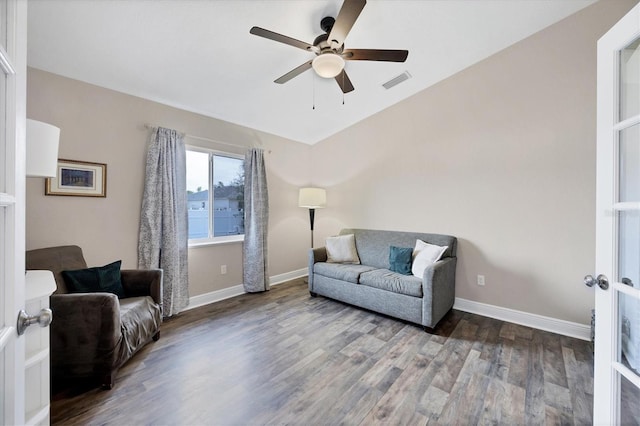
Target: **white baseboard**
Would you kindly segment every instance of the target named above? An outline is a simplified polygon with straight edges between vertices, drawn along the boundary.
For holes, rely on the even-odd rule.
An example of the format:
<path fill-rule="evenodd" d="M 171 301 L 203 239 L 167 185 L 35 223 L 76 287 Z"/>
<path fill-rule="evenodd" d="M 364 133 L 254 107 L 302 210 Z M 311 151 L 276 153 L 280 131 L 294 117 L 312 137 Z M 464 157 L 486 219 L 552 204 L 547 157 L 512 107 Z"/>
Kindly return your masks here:
<path fill-rule="evenodd" d="M 483 303 L 468 300 L 456 297 L 453 308 L 462 311 L 497 319 L 530 327 L 563 335 L 589 341 L 590 339 L 590 325 L 581 324 L 539 315 Z"/>
<path fill-rule="evenodd" d="M 293 279 L 300 278 L 308 275 L 308 268 L 301 269 L 278 275 L 270 277 L 270 285 L 277 285 Z"/>
<path fill-rule="evenodd" d="M 244 294 L 245 292 L 242 284 L 218 290 L 207 293 L 190 297 L 188 306 L 184 310 L 188 310 Z M 273 286 L 289 281 L 293 279 L 303 277 L 307 275 L 309 269 L 306 268 L 270 277 L 270 285 Z"/>
<path fill-rule="evenodd" d="M 240 284 L 220 290 L 218 290 L 203 294 L 190 297 L 189 300 L 189 305 L 184 309 L 185 311 L 216 302 L 240 295 L 245 293 L 243 286 Z"/>
<path fill-rule="evenodd" d="M 584 340 L 590 340 L 590 325 L 581 324 L 506 308 L 456 297 L 453 308 L 462 311 L 497 319 L 559 334 Z M 234 297 L 245 293 L 243 285 L 239 284 L 234 286 L 191 297 L 189 306 L 184 310 L 188 310 Z M 309 271 L 305 268 L 270 277 L 270 284 L 274 286 L 298 278 L 305 277 Z"/>

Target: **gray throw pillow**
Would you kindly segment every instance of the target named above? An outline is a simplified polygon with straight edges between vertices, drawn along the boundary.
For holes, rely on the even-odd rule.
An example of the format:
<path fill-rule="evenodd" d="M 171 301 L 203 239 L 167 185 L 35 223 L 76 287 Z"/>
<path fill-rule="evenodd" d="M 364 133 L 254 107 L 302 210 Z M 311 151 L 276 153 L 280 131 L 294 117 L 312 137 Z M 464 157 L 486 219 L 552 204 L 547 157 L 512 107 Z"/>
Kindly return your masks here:
<path fill-rule="evenodd" d="M 325 246 L 327 253 L 328 263 L 343 263 L 360 264 L 360 260 L 356 248 L 354 234 L 349 234 L 327 238 Z"/>

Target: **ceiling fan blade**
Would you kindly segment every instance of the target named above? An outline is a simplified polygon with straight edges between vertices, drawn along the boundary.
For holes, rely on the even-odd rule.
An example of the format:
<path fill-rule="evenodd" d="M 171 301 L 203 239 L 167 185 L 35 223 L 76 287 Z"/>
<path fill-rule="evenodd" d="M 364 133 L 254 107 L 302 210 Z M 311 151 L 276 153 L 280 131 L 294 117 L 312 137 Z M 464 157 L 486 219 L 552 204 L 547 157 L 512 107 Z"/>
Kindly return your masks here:
<path fill-rule="evenodd" d="M 268 30 L 255 26 L 250 29 L 251 34 L 266 38 L 272 40 L 289 45 L 305 50 L 310 51 L 314 51 L 315 47 L 307 43 L 284 35 Z"/>
<path fill-rule="evenodd" d="M 348 93 L 354 90 L 354 88 L 348 76 L 344 70 L 342 72 L 335 77 L 335 79 L 338 84 L 344 93 Z"/>
<path fill-rule="evenodd" d="M 331 44 L 335 43 L 337 48 L 343 44 L 345 39 L 350 31 L 361 12 L 366 4 L 366 0 L 345 0 L 339 12 L 328 38 L 328 42 Z"/>
<path fill-rule="evenodd" d="M 346 60 L 361 60 L 380 61 L 403 62 L 407 59 L 408 54 L 408 50 L 392 50 L 370 49 L 350 49 L 344 51 L 341 56 Z"/>
<path fill-rule="evenodd" d="M 312 67 L 312 60 L 311 60 L 297 67 L 280 77 L 273 82 L 280 84 L 285 83 L 290 80 Z"/>

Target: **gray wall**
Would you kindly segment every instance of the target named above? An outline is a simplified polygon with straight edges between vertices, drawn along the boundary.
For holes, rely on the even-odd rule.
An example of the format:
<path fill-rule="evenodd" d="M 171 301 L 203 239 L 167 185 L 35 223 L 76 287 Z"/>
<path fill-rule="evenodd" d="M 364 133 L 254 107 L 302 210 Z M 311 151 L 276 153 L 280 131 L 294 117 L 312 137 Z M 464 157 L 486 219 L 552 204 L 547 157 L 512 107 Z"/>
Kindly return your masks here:
<path fill-rule="evenodd" d="M 137 267 L 137 242 L 144 169 L 149 130 L 144 127 L 145 123 L 172 128 L 194 135 L 236 145 L 219 145 L 187 137 L 186 142 L 243 154 L 247 146 L 264 147 L 270 191 L 270 274 L 276 275 L 304 268 L 306 259 L 308 212 L 297 207 L 297 189 L 309 183 L 310 173 L 308 167 L 310 147 L 302 144 L 246 128 L 38 70 L 30 68 L 28 72 L 27 117 L 61 127 L 59 158 L 107 163 L 108 184 L 106 198 L 44 196 L 44 178 L 27 178 L 27 193 L 26 244 L 28 249 L 65 244 L 76 244 L 82 247 L 88 264 L 92 266 L 102 265 L 118 259 L 123 259 L 123 268 Z M 189 249 L 190 295 L 194 296 L 237 285 L 242 283 L 242 243 L 232 243 Z M 221 276 L 219 267 L 227 264 L 228 273 Z"/>
<path fill-rule="evenodd" d="M 436 85 L 312 147 L 315 180 L 327 187 L 331 207 L 317 216 L 318 236 L 330 235 L 345 226 L 454 234 L 460 238 L 456 296 L 466 299 L 586 324 L 593 306 L 593 292 L 581 284 L 583 275 L 594 272 L 595 250 L 596 47 L 596 40 L 634 5 L 637 1 L 601 1 Z M 486 276 L 484 288 L 475 283 L 479 274 Z"/>

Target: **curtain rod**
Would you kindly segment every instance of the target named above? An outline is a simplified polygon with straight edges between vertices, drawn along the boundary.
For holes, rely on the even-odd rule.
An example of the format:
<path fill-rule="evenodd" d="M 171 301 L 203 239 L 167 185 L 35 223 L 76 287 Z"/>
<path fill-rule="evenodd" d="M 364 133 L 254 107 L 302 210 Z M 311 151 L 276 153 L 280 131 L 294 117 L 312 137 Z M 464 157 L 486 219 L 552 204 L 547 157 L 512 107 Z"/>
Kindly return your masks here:
<path fill-rule="evenodd" d="M 193 135 L 177 130 L 181 133 L 186 137 L 215 143 L 234 147 L 237 148 L 256 148 L 252 145 L 250 146 L 238 145 L 234 144 L 220 141 L 209 138 Z M 146 123 L 143 125 L 147 129 L 153 129 L 159 127 L 164 127 L 162 126 L 157 126 Z M 271 153 L 270 149 L 267 153 Z"/>

